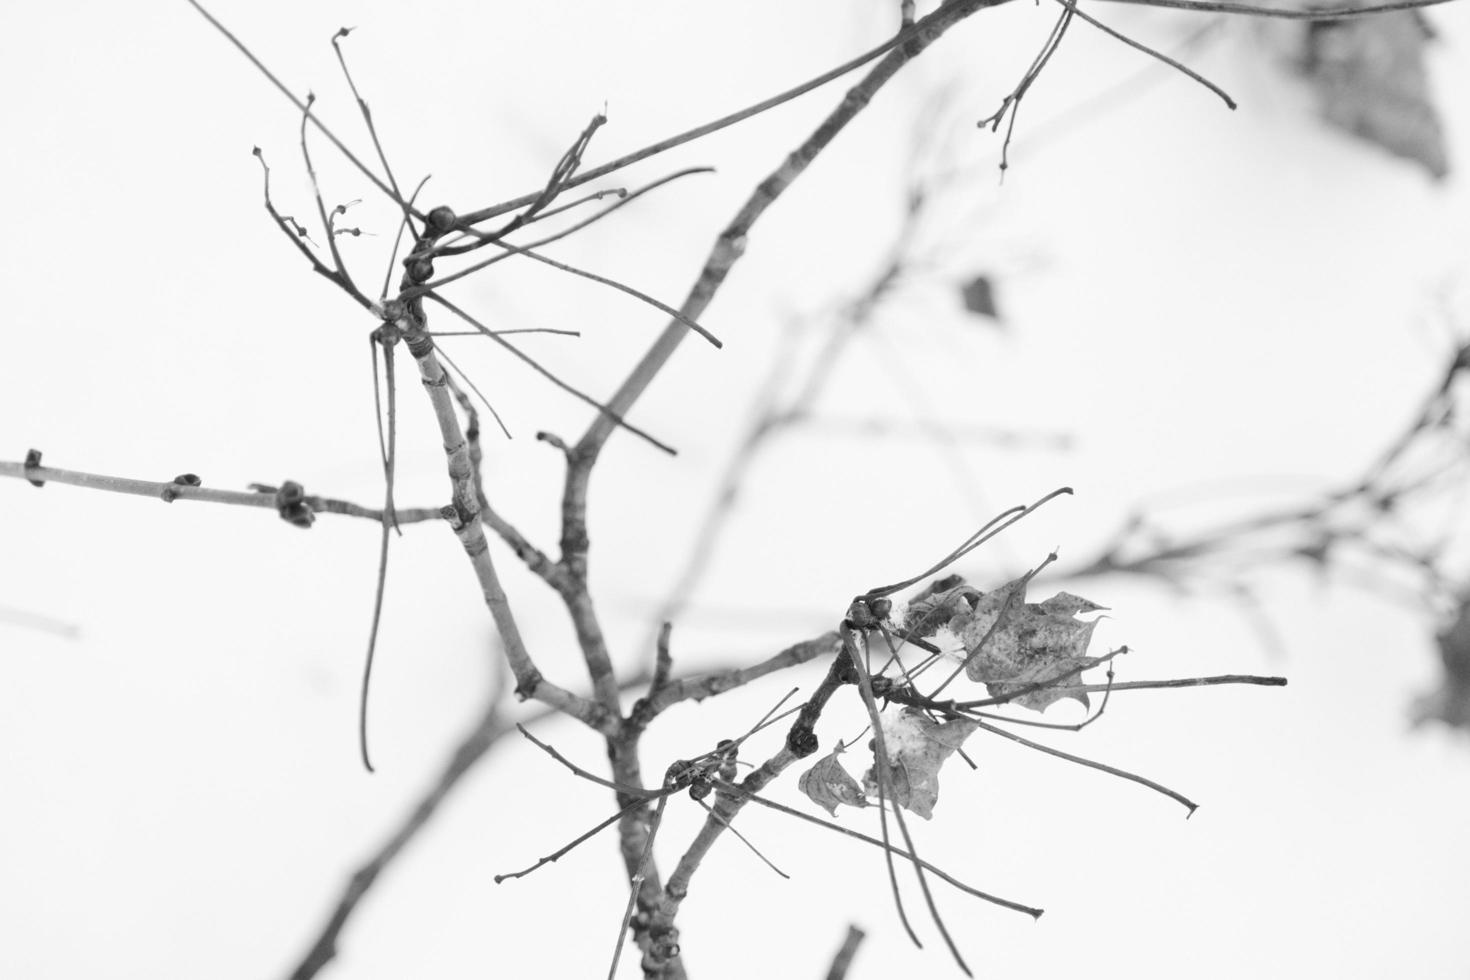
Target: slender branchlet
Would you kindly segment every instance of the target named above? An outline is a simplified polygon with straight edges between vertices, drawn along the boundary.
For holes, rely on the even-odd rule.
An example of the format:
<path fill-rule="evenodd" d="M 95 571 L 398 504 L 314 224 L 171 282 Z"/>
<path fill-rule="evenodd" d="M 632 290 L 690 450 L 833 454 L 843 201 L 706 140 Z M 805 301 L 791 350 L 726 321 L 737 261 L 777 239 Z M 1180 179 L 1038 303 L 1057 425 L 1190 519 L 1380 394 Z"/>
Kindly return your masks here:
<path fill-rule="evenodd" d="M 38 484 L 47 482 L 127 495 L 155 498 L 166 502 L 191 501 L 274 510 L 280 509 L 276 496 L 278 488 L 272 485 L 256 484 L 260 489 L 241 491 L 221 489 L 187 481 L 156 481 L 108 475 L 0 460 L 0 477 L 26 479 Z M 302 495 L 300 504 L 312 513 L 326 513 L 365 519 L 374 523 L 381 523 L 384 511 L 337 498 L 314 495 Z M 441 508 L 420 507 L 396 510 L 396 519 L 401 526 L 443 520 Z"/>

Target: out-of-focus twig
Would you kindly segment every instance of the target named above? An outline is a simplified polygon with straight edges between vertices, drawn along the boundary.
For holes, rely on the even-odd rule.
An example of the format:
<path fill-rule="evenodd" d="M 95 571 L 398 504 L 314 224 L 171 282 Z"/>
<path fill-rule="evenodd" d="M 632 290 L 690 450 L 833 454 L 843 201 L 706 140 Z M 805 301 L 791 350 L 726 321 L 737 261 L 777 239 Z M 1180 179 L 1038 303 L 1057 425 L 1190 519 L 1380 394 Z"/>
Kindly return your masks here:
<path fill-rule="evenodd" d="M 1381 583 L 1386 572 L 1406 571 L 1418 578 L 1424 591 L 1421 600 L 1434 607 L 1455 591 L 1455 577 L 1440 565 L 1445 542 L 1419 548 L 1394 537 L 1411 533 L 1397 521 L 1410 501 L 1421 501 L 1435 491 L 1463 484 L 1470 474 L 1459 417 L 1464 415 L 1457 384 L 1470 367 L 1470 342 L 1453 350 L 1442 372 L 1407 425 L 1385 446 L 1357 477 L 1305 502 L 1246 515 L 1190 534 L 1171 534 L 1140 509 L 1122 525 L 1097 554 L 1059 572 L 1071 579 L 1111 574 L 1128 574 L 1163 578 L 1176 587 L 1220 581 L 1227 590 L 1237 588 L 1243 570 L 1288 560 L 1308 561 L 1324 569 L 1338 567 L 1349 554 L 1362 554 L 1373 574 L 1369 581 Z"/>
<path fill-rule="evenodd" d="M 863 930 L 854 925 L 849 925 L 847 933 L 842 944 L 834 956 L 827 975 L 827 980 L 846 980 L 849 969 L 866 934 Z"/>

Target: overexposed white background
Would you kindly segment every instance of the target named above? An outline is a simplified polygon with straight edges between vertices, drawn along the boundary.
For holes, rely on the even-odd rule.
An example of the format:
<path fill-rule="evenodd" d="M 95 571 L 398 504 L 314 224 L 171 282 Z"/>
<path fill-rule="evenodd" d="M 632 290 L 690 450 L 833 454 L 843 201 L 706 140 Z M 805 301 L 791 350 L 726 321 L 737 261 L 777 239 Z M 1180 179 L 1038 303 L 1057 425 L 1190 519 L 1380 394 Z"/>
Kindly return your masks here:
<path fill-rule="evenodd" d="M 633 418 L 681 451 L 674 459 L 618 435 L 592 481 L 593 588 L 621 669 L 649 663 L 643 642 L 782 330 L 862 288 L 891 245 L 916 119 L 931 92 L 949 85 L 953 152 L 970 166 L 951 267 L 895 298 L 837 371 L 824 414 L 846 420 L 911 414 L 910 374 L 939 422 L 1071 434 L 1067 450 L 966 444 L 957 466 L 932 444 L 801 433 L 774 444 L 753 469 L 712 573 L 673 636 L 678 668 L 747 664 L 836 624 L 852 594 L 921 569 L 994 512 L 1065 483 L 1077 488 L 960 568 L 984 588 L 1060 549 L 1089 555 L 1139 499 L 1236 480 L 1249 503 L 1292 499 L 1353 475 L 1410 416 L 1453 343 L 1444 311 L 1464 318 L 1470 215 L 1461 178 L 1433 185 L 1411 166 L 1319 126 L 1289 76 L 1266 69 L 1250 26 L 1236 22 L 1190 60 L 1242 103 L 1232 114 L 1201 88 L 1079 24 L 1025 103 L 1005 184 L 997 180 L 998 137 L 972 128 L 1008 92 L 1051 26 L 1052 11 L 1017 3 L 970 18 L 884 93 L 766 216 L 704 322 L 727 348 L 686 343 Z M 304 533 L 263 512 L 0 484 L 0 606 L 75 625 L 76 637 L 0 624 L 0 977 L 283 977 L 320 926 L 348 872 L 392 829 L 478 713 L 492 676 L 493 631 L 457 542 L 440 527 L 412 527 L 395 543 L 373 699 L 374 777 L 355 761 L 357 684 L 375 577 L 376 527 L 330 514 Z M 1000 742 L 970 742 L 979 772 L 947 768 L 934 822 L 918 827 L 920 852 L 979 887 L 1048 909 L 1038 923 L 939 888 L 949 927 L 982 975 L 1464 977 L 1470 745 L 1437 729 L 1408 733 L 1405 705 L 1436 678 L 1423 611 L 1287 569 L 1261 575 L 1276 651 L 1230 606 L 1131 581 L 1090 582 L 1082 592 L 1112 609 L 1097 645 L 1130 644 L 1124 678 L 1283 672 L 1292 686 L 1125 694 L 1070 748 L 1163 781 L 1203 804 L 1195 816 L 1138 787 Z M 257 144 L 272 163 L 277 206 L 306 220 L 313 210 L 297 147 L 298 113 L 187 5 L 8 5 L 0 10 L 7 338 L 0 364 L 0 459 L 41 448 L 49 465 L 162 481 L 189 470 L 220 488 L 297 479 L 311 492 L 374 503 L 381 497 L 364 314 L 306 267 L 261 209 Z M 401 181 L 434 173 L 421 202 L 469 210 L 537 188 L 565 145 L 605 103 L 610 118 L 587 157 L 594 164 L 782 89 L 877 43 L 897 17 L 890 3 L 220 3 L 210 8 L 362 151 L 368 150 L 328 41 L 339 26 Z M 492 884 L 610 813 L 607 792 L 571 777 L 530 745 L 507 739 L 365 901 L 326 977 L 602 976 L 627 891 L 610 836 L 523 880 Z M 901 934 L 878 851 L 770 813 L 746 812 L 741 829 L 794 878 L 784 883 L 731 841 L 705 862 L 679 920 L 693 977 L 820 977 L 850 921 L 868 930 L 852 978 L 953 971 L 933 930 L 922 953 Z M 840 98 L 843 83 L 636 168 L 627 184 L 705 163 L 719 172 L 673 184 L 553 252 L 677 303 L 733 209 Z M 525 338 L 572 382 L 605 395 L 664 323 L 659 313 L 593 285 L 509 261 L 451 293 L 492 325 L 575 328 L 581 339 Z M 486 487 L 500 510 L 546 549 L 554 545 L 561 462 L 533 433 L 580 434 L 589 412 L 477 341 L 444 343 L 504 414 L 516 439 L 486 442 Z M 815 685 L 815 665 L 699 706 L 676 707 L 644 742 L 647 773 L 742 731 L 792 684 Z M 364 198 L 351 217 L 374 235 L 342 244 L 361 282 L 381 278 L 394 227 L 392 210 L 319 139 L 314 152 L 328 203 Z M 494 544 L 531 648 L 547 675 L 576 688 L 583 676 L 558 603 Z M 399 505 L 440 505 L 446 484 L 436 429 L 413 383 L 400 398 Z M 1459 4 L 1438 8 L 1432 68 L 1456 162 L 1470 160 L 1464 110 L 1470 19 Z M 1188 16 L 1117 6 L 1096 13 L 1162 47 L 1195 29 Z M 1004 330 L 963 316 L 952 287 L 982 269 L 999 277 Z M 666 874 L 703 814 L 672 800 L 658 850 Z M 604 757 L 596 738 L 572 724 L 542 724 L 540 734 L 591 769 Z M 763 759 L 782 737 L 773 730 L 745 754 Z M 772 795 L 806 808 L 790 777 Z"/>

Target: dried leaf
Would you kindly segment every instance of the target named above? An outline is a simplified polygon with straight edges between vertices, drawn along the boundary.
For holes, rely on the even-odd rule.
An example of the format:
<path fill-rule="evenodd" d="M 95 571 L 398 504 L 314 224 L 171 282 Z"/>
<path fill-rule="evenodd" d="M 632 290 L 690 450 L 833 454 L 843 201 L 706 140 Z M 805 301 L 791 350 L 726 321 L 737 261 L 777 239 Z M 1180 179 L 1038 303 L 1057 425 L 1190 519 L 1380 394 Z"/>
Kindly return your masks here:
<path fill-rule="evenodd" d="M 966 584 L 957 575 L 943 581 L 957 583 L 950 587 L 942 589 L 929 589 L 915 597 L 906 608 L 901 628 L 906 634 L 921 638 L 933 637 L 940 628 L 948 628 L 959 631 L 952 625 L 957 618 L 967 619 L 971 615 L 974 603 L 982 595 L 980 591 Z"/>
<path fill-rule="evenodd" d="M 1452 727 L 1470 730 L 1470 597 L 1462 600 L 1454 620 L 1436 637 L 1443 671 L 1439 688 L 1419 698 L 1414 706 L 1413 717 L 1416 725 L 1433 720 Z"/>
<path fill-rule="evenodd" d="M 958 718 L 939 723 L 917 709 L 906 707 L 896 715 L 883 715 L 883 732 L 888 755 L 887 794 L 892 801 L 926 819 L 930 819 L 938 797 L 938 769 L 979 726 L 979 722 Z M 878 798 L 876 764 L 864 776 L 863 789 L 870 801 Z"/>
<path fill-rule="evenodd" d="M 860 786 L 836 758 L 845 748 L 839 741 L 835 749 L 817 762 L 812 768 L 801 774 L 797 787 L 814 802 L 826 809 L 831 816 L 836 816 L 838 804 L 865 808 L 867 802 Z"/>
<path fill-rule="evenodd" d="M 1302 23 L 1278 22 L 1269 26 L 1273 42 L 1284 50 L 1291 66 L 1304 78 L 1317 96 L 1319 113 L 1326 122 L 1401 157 L 1417 162 L 1436 179 L 1446 177 L 1449 168 L 1441 120 L 1430 96 L 1424 53 L 1432 34 L 1426 18 L 1418 11 L 1404 10 L 1359 17 Z"/>
<path fill-rule="evenodd" d="M 992 279 L 986 275 L 977 275 L 964 285 L 961 290 L 961 296 L 964 307 L 968 312 L 999 321 L 999 316 Z"/>
<path fill-rule="evenodd" d="M 1063 698 L 1074 698 L 1086 706 L 1089 702 L 1080 674 L 1100 661 L 1085 654 L 1097 621 L 1077 620 L 1076 615 L 1106 608 L 1064 591 L 1038 604 L 1025 603 L 1025 576 L 980 597 L 969 617 L 962 623 L 953 623 L 966 651 L 966 674 L 971 680 L 985 682 L 991 696 L 1002 696 L 1054 679 L 1058 683 L 1018 696 L 1014 703 L 1040 711 Z"/>

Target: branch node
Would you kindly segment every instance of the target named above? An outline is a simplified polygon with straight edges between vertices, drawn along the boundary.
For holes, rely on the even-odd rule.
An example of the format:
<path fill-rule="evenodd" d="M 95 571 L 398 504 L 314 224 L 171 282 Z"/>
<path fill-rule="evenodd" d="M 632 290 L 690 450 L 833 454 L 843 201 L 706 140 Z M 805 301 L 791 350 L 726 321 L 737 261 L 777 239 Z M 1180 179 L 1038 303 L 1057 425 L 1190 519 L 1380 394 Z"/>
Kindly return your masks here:
<path fill-rule="evenodd" d="M 523 701 L 533 698 L 536 690 L 542 682 L 543 678 L 539 670 L 533 669 L 519 680 L 514 692 L 519 701 Z"/>
<path fill-rule="evenodd" d="M 799 758 L 805 758 L 815 753 L 819 747 L 819 740 L 811 726 L 797 724 L 788 732 L 787 747 Z"/>
<path fill-rule="evenodd" d="M 161 499 L 167 503 L 172 503 L 178 496 L 177 486 L 191 486 L 196 487 L 200 486 L 202 481 L 196 474 L 186 473 L 175 477 L 169 484 L 164 487 L 160 494 Z"/>
<path fill-rule="evenodd" d="M 457 220 L 457 215 L 450 207 L 441 205 L 431 210 L 427 217 L 430 230 L 440 237 L 452 230 Z"/>
<path fill-rule="evenodd" d="M 279 515 L 289 523 L 301 528 L 309 528 L 314 523 L 315 515 L 306 499 L 303 486 L 297 482 L 288 480 L 275 493 L 275 505 Z"/>
<path fill-rule="evenodd" d="M 29 449 L 24 460 L 24 468 L 28 473 L 33 470 L 41 466 L 42 451 L 35 449 Z M 39 488 L 44 486 L 45 482 L 44 480 L 33 478 L 28 476 L 27 478 L 31 485 Z"/>

